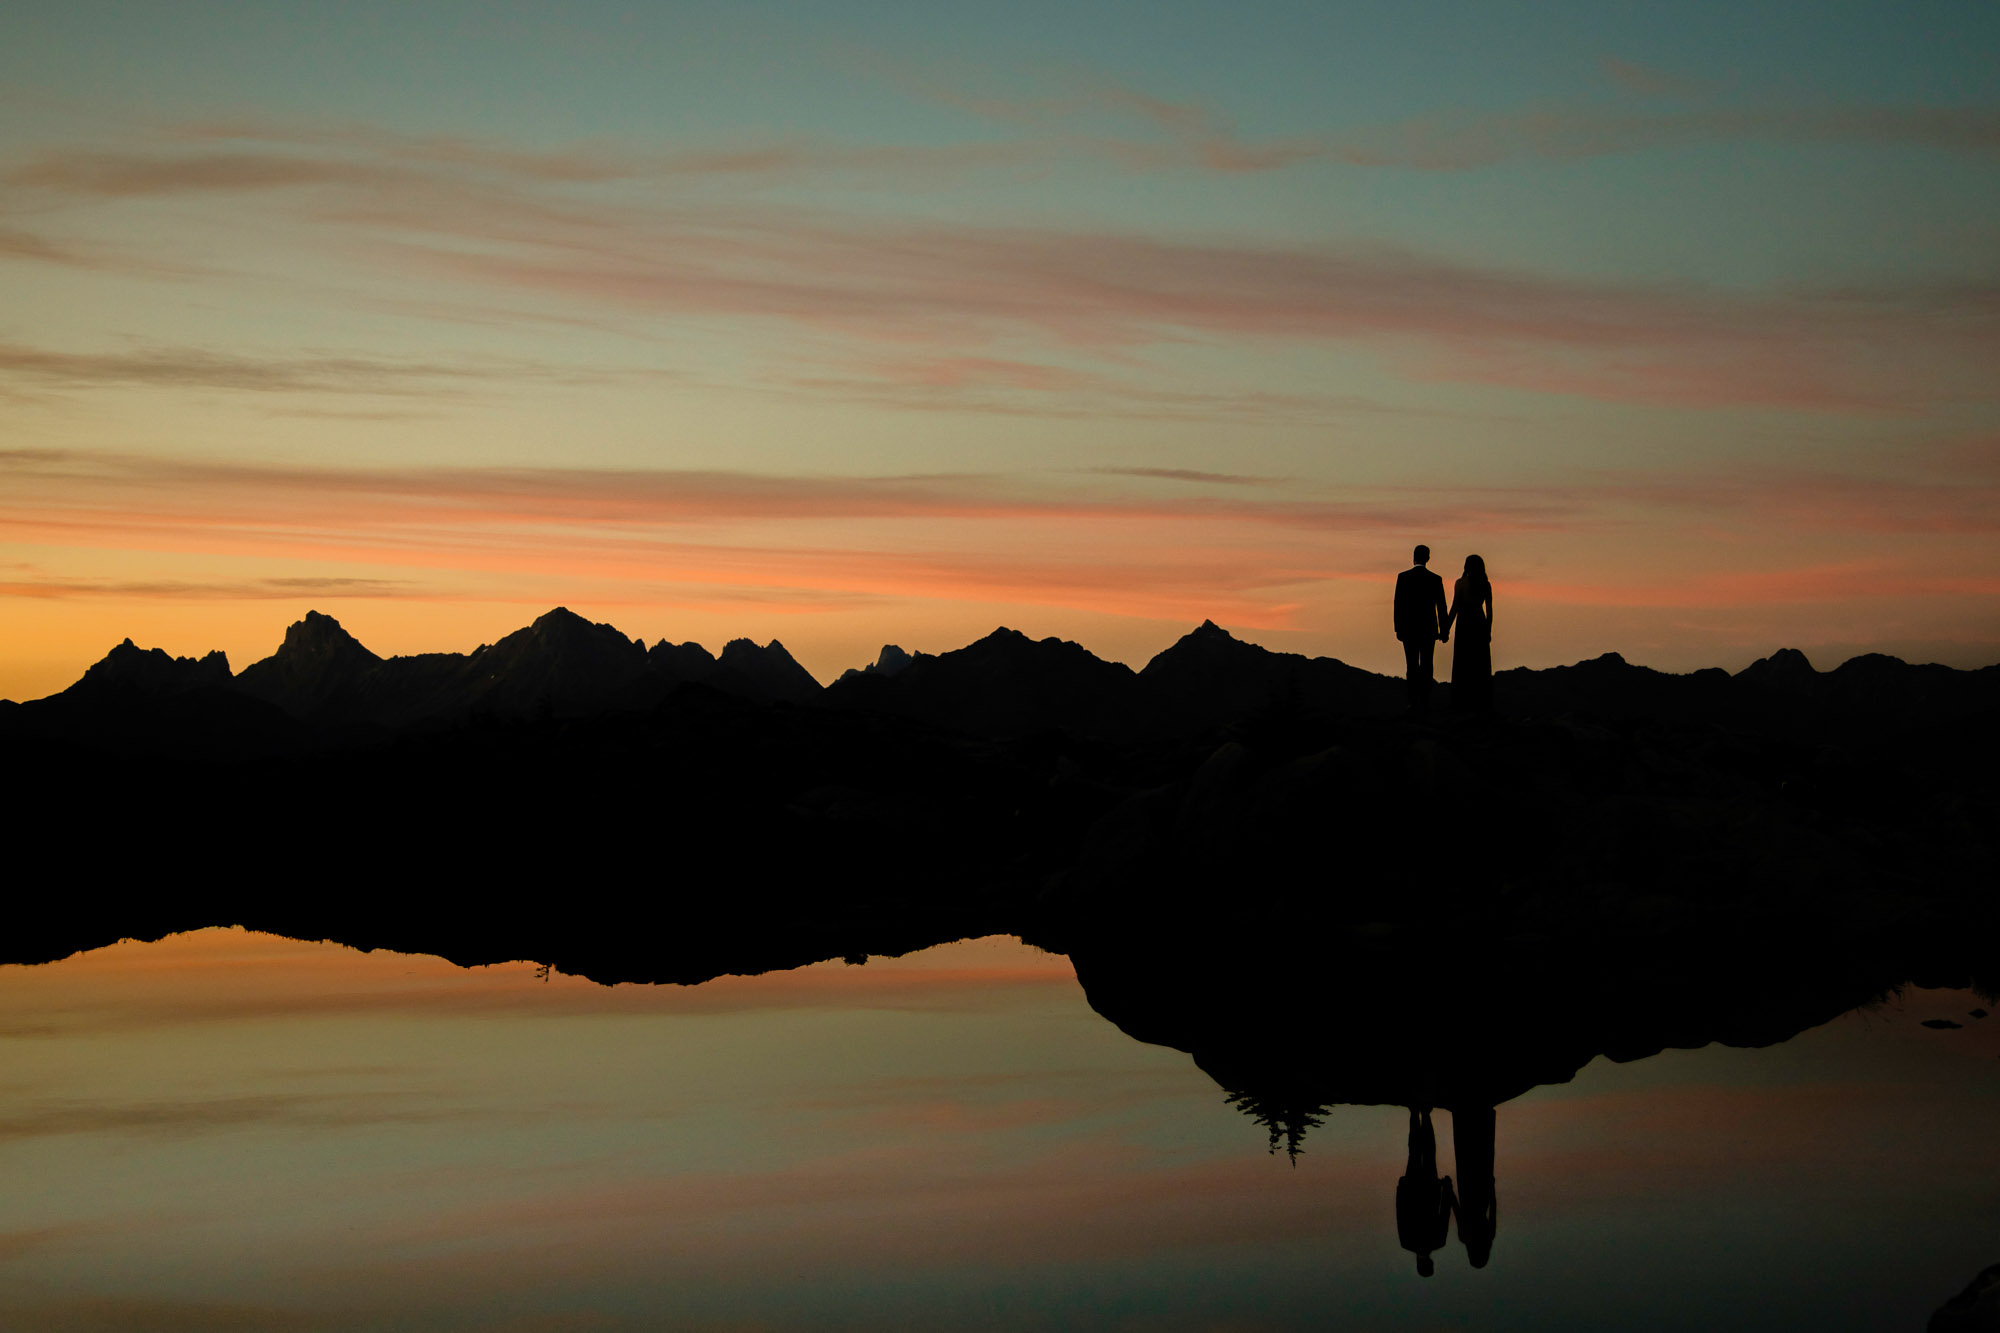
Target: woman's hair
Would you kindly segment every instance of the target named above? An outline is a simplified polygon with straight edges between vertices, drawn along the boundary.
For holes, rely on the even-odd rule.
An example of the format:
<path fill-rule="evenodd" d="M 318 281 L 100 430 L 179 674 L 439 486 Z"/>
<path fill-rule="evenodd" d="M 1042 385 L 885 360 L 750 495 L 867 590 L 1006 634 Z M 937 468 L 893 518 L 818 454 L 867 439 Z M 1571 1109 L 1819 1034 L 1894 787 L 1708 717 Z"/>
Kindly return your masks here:
<path fill-rule="evenodd" d="M 1488 581 L 1485 565 L 1482 557 L 1476 554 L 1467 555 L 1464 567 L 1464 577 L 1482 585 Z"/>

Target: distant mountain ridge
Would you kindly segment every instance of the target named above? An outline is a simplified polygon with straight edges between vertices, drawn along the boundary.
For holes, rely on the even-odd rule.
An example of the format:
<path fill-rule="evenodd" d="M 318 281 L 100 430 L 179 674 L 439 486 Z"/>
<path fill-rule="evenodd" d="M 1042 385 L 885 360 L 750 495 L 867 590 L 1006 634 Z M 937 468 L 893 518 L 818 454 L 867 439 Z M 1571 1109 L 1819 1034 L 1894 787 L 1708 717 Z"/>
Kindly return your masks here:
<path fill-rule="evenodd" d="M 929 655 L 886 644 L 876 661 L 824 687 L 777 641 L 732 640 L 717 657 L 697 643 L 645 643 L 558 606 L 523 628 L 465 654 L 438 653 L 382 658 L 329 616 L 312 610 L 289 628 L 275 653 L 233 674 L 223 653 L 181 659 L 125 640 L 58 696 L 0 708 L 0 725 L 50 734 L 135 732 L 187 740 L 197 750 L 225 744 L 231 731 L 256 737 L 256 747 L 296 744 L 300 728 L 396 731 L 456 724 L 473 718 L 575 718 L 649 711 L 680 690 L 700 688 L 755 704 L 890 715 L 955 733 L 1003 739 L 1053 732 L 1112 740 L 1209 734 L 1237 724 L 1311 716 L 1383 717 L 1402 711 L 1403 682 L 1332 659 L 1271 651 L 1205 621 L 1136 671 L 1058 637 L 1036 640 L 1005 626 L 960 649 Z M 1630 664 L 1615 652 L 1569 666 L 1501 671 L 1495 694 L 1503 715 L 1548 716 L 1568 713 L 1775 723 L 1817 715 L 1917 724 L 2000 703 L 2000 666 L 1965 672 L 1869 653 L 1822 673 L 1797 649 L 1781 649 L 1733 675 L 1715 668 L 1677 675 Z"/>

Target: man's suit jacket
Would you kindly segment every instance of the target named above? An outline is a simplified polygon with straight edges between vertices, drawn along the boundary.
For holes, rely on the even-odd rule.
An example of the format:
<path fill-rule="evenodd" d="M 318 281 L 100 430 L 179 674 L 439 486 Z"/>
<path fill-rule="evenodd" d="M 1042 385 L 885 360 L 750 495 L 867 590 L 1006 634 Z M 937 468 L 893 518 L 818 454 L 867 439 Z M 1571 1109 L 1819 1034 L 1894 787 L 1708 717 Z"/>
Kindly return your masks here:
<path fill-rule="evenodd" d="M 1416 566 L 1401 573 L 1397 578 L 1394 606 L 1395 635 L 1401 640 L 1434 641 L 1439 638 L 1448 611 L 1441 577 L 1422 566 Z"/>

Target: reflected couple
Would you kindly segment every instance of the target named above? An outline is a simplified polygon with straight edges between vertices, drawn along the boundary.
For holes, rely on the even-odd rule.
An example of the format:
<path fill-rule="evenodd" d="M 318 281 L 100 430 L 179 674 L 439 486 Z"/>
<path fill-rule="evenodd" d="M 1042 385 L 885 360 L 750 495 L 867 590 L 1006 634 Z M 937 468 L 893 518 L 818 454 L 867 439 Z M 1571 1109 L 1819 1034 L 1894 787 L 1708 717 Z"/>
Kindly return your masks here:
<path fill-rule="evenodd" d="M 1458 634 L 1452 657 L 1452 710 L 1473 715 L 1489 714 L 1492 706 L 1491 636 L 1494 598 L 1482 556 L 1469 554 L 1448 605 L 1441 577 L 1427 568 L 1431 553 L 1427 545 L 1417 545 L 1413 552 L 1413 567 L 1397 576 L 1394 601 L 1394 628 L 1405 654 L 1408 710 L 1419 717 L 1429 713 L 1436 643 L 1450 642 L 1455 627 Z"/>
<path fill-rule="evenodd" d="M 1409 1108 L 1408 1164 L 1396 1187 L 1396 1211 L 1399 1242 L 1416 1256 L 1417 1273 L 1428 1278 L 1435 1273 L 1433 1253 L 1448 1243 L 1452 1219 L 1456 1216 L 1458 1234 L 1472 1268 L 1484 1268 L 1489 1260 L 1497 1228 L 1497 1198 L 1493 1171 L 1496 1113 L 1492 1107 L 1452 1110 L 1454 1160 L 1460 1178 L 1456 1190 L 1451 1176 L 1439 1176 L 1435 1135 L 1430 1108 Z"/>

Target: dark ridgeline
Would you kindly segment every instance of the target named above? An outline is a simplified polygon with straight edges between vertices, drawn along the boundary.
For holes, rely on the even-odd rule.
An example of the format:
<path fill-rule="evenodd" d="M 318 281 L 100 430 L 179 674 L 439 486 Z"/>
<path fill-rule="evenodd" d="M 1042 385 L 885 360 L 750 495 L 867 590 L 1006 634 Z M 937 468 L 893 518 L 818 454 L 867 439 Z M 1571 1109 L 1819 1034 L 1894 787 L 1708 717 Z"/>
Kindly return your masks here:
<path fill-rule="evenodd" d="M 1773 1044 L 1907 982 L 1997 989 L 2000 669 L 1966 672 L 1869 655 L 1825 673 L 1786 650 L 1737 673 L 1660 674 L 1609 655 L 1565 668 L 1498 673 L 1491 718 L 1405 718 L 1406 684 L 1334 661 L 1266 651 L 1205 622 L 1136 672 L 1066 642 L 1004 631 L 936 656 L 889 649 L 824 690 L 776 643 L 651 647 L 560 609 L 473 653 L 379 659 L 327 617 L 309 613 L 272 656 L 233 676 L 221 655 L 180 660 L 123 643 L 61 695 L 0 708 L 0 749 L 29 783 L 14 807 L 23 864 L 49 867 L 12 894 L 0 961 L 41 961 L 113 941 L 219 924 L 481 962 L 528 958 L 597 980 L 692 981 L 1007 932 L 1069 954 L 1092 1007 L 1133 1037 L 1183 1050 L 1288 1154 L 1340 1103 L 1431 1109 L 1451 1116 L 1454 1190 L 1422 1197 L 1436 1132 L 1422 1114 L 1407 1239 L 1435 1264 L 1443 1206 L 1472 1266 L 1485 1265 L 1498 1233 L 1497 1107 L 1600 1056 L 1629 1061 L 1671 1047 Z"/>
<path fill-rule="evenodd" d="M 1960 1292 L 1933 1313 L 1926 1326 L 1927 1333 L 1989 1333 L 2000 1326 L 2000 1262 L 1984 1269 Z"/>
<path fill-rule="evenodd" d="M 1865 656 L 1825 674 L 1786 651 L 1737 673 L 1660 674 L 1608 656 L 1569 667 L 1497 675 L 1494 720 L 1429 724 L 1404 718 L 1405 683 L 1330 660 L 1267 651 L 1205 622 L 1136 672 L 1067 642 L 1004 631 L 936 656 L 893 649 L 824 690 L 777 644 L 644 644 L 560 608 L 474 653 L 380 658 L 316 612 L 290 628 L 277 652 L 234 676 L 218 653 L 196 662 L 121 644 L 66 692 L 0 710 L 0 737 L 15 772 L 36 774 L 17 820 L 88 891 L 29 898 L 0 945 L 7 959 L 45 958 L 125 935 L 227 921 L 477 959 L 532 957 L 587 976 L 685 980 L 1001 929 L 1084 952 L 1171 920 L 1223 939 L 1239 928 L 1376 941 L 1477 928 L 1504 971 L 1580 956 L 1616 970 L 1677 955 L 1751 967 L 1780 938 L 1830 948 L 1859 930 L 1887 940 L 1967 934 L 1991 925 L 2000 669 L 1965 672 Z"/>
<path fill-rule="evenodd" d="M 678 686 L 697 682 L 756 702 L 804 702 L 820 694 L 819 684 L 776 642 L 762 648 L 746 639 L 728 643 L 718 661 L 698 644 L 657 643 L 651 650 L 608 625 L 594 623 L 558 607 L 525 628 L 466 654 L 428 654 L 381 659 L 364 647 L 331 618 L 312 611 L 291 627 L 276 654 L 246 668 L 235 681 L 237 688 L 309 723 L 400 730 L 460 722 L 473 717 L 584 717 L 649 708 Z"/>

